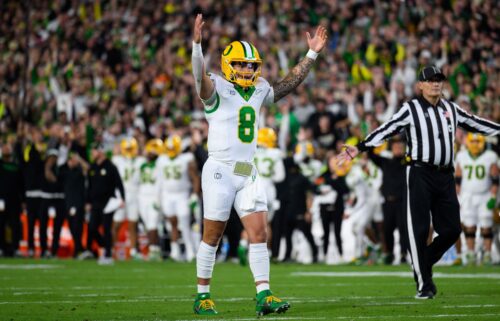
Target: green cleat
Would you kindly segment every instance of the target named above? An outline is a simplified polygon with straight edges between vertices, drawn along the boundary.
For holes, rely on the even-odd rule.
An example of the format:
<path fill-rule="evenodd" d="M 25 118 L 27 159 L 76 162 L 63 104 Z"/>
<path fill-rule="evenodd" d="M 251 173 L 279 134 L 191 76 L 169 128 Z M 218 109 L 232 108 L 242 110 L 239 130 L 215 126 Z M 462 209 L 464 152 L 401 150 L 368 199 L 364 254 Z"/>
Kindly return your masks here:
<path fill-rule="evenodd" d="M 218 313 L 215 309 L 215 305 L 214 301 L 210 298 L 210 293 L 199 293 L 196 297 L 193 308 L 195 314 L 204 315 L 217 315 Z"/>
<path fill-rule="evenodd" d="M 274 296 L 270 290 L 265 290 L 258 293 L 256 297 L 257 302 L 256 309 L 257 317 L 263 316 L 274 312 L 277 313 L 283 313 L 287 311 L 290 307 L 289 303 L 278 298 Z"/>

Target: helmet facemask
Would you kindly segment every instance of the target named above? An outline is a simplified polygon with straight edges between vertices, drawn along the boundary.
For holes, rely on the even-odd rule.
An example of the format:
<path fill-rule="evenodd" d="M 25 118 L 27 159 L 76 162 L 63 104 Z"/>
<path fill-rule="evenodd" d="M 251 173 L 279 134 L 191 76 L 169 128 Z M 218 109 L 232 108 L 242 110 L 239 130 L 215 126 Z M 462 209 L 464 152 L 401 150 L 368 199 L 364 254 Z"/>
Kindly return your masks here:
<path fill-rule="evenodd" d="M 252 61 L 244 60 L 233 60 L 229 65 L 231 82 L 235 83 L 244 88 L 253 86 L 256 84 L 257 80 L 261 73 L 261 62 Z M 253 71 L 244 71 L 240 69 L 246 70 L 250 69 Z M 239 69 L 238 66 L 242 66 Z"/>
<path fill-rule="evenodd" d="M 222 72 L 227 80 L 244 88 L 250 87 L 255 85 L 261 73 L 261 69 L 262 61 L 256 48 L 250 43 L 243 41 L 234 41 L 225 49 L 221 57 L 221 66 Z"/>

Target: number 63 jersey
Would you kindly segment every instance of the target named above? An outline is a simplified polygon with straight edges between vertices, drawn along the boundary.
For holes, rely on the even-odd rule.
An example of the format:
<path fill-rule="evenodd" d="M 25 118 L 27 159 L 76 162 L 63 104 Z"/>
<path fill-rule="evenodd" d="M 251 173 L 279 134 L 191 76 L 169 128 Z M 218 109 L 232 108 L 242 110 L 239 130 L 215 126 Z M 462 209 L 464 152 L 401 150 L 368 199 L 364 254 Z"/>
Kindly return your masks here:
<path fill-rule="evenodd" d="M 465 193 L 474 194 L 481 194 L 488 193 L 491 186 L 490 171 L 492 165 L 497 163 L 498 157 L 494 151 L 486 150 L 475 158 L 466 150 L 462 150 L 457 154 L 456 161 L 462 172 L 461 194 Z"/>
<path fill-rule="evenodd" d="M 256 149 L 257 134 L 260 106 L 270 104 L 274 99 L 274 93 L 272 88 L 266 80 L 260 76 L 255 86 L 249 87 L 246 91 L 241 87 L 230 82 L 218 75 L 214 74 L 209 75 L 214 84 L 216 95 L 215 100 L 208 105 L 205 105 L 205 112 L 206 118 L 209 124 L 208 143 L 208 153 L 211 158 L 224 162 L 243 161 L 252 162 Z"/>

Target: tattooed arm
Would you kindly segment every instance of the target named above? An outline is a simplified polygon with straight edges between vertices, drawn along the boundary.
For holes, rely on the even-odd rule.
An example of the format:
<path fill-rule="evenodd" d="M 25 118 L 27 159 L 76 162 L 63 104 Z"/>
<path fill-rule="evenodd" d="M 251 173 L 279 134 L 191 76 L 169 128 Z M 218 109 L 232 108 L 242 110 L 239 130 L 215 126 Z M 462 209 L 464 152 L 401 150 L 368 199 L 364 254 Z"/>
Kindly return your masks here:
<path fill-rule="evenodd" d="M 276 102 L 296 88 L 305 78 L 315 61 L 315 56 L 311 57 L 308 55 L 301 61 L 289 72 L 285 78 L 273 86 L 274 94 L 274 102 Z M 308 31 L 306 34 L 309 47 L 313 54 L 316 55 L 324 48 L 327 38 L 325 27 L 319 26 L 313 38 L 312 39 Z"/>
<path fill-rule="evenodd" d="M 288 73 L 286 77 L 273 86 L 274 94 L 274 102 L 276 102 L 288 94 L 296 88 L 306 77 L 309 71 L 313 65 L 315 60 L 308 57 L 306 57 L 301 61 Z"/>

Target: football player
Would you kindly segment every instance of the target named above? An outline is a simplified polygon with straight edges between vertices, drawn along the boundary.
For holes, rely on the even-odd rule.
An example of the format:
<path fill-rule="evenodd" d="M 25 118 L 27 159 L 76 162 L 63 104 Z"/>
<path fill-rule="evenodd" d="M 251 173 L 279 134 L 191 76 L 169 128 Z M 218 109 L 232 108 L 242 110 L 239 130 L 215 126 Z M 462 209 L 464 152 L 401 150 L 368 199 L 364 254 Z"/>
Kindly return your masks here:
<path fill-rule="evenodd" d="M 460 196 L 461 213 L 462 225 L 463 223 L 467 249 L 466 258 L 467 264 L 472 265 L 476 263 L 477 256 L 475 252 L 475 242 L 477 225 L 479 227 L 483 242 L 484 253 L 482 259 L 482 263 L 487 264 L 491 264 L 491 252 L 493 233 L 492 234 L 493 218 L 493 210 L 496 205 L 496 197 L 499 183 L 498 160 L 496 153 L 490 150 L 485 150 L 485 137 L 478 134 L 468 133 L 466 137 L 466 149 L 459 152 L 456 158 L 456 177 L 457 191 Z"/>
<path fill-rule="evenodd" d="M 365 158 L 364 168 L 363 168 L 367 176 L 368 184 L 370 188 L 369 199 L 371 214 L 366 231 L 370 240 L 372 240 L 374 244 L 368 247 L 367 253 L 369 256 L 370 263 L 375 263 L 380 260 L 382 251 L 381 246 L 384 246 L 383 219 L 382 205 L 383 201 L 381 190 L 383 174 L 379 167 L 375 165 L 372 161 L 368 159 L 368 154 L 364 154 L 361 159 Z M 372 229 L 370 223 L 373 221 L 376 230 Z"/>
<path fill-rule="evenodd" d="M 374 166 L 365 158 L 362 158 L 354 164 L 346 177 L 347 186 L 351 189 L 351 197 L 348 208 L 346 208 L 346 215 L 349 216 L 352 223 L 352 229 L 355 239 L 355 258 L 353 262 L 358 264 L 373 263 L 368 259 L 373 259 L 370 255 L 373 249 L 377 250 L 381 247 L 378 245 L 370 226 L 371 221 L 375 218 L 377 211 L 380 211 L 380 204 L 377 205 L 378 197 L 374 196 L 374 179 L 371 175 L 370 167 Z"/>
<path fill-rule="evenodd" d="M 182 153 L 182 140 L 180 136 L 176 135 L 172 135 L 165 140 L 164 147 L 166 153 L 158 158 L 157 165 L 159 174 L 161 197 L 161 208 L 163 213 L 168 219 L 171 225 L 171 258 L 177 261 L 181 260 L 180 250 L 178 242 L 180 229 L 184 241 L 186 246 L 186 260 L 191 261 L 195 258 L 196 248 L 192 236 L 190 210 L 190 202 L 197 199 L 200 192 L 200 181 L 196 164 L 193 153 L 188 152 Z"/>
<path fill-rule="evenodd" d="M 217 314 L 214 303 L 210 296 L 210 282 L 215 261 L 216 252 L 233 204 L 249 236 L 249 262 L 257 290 L 256 303 L 256 311 L 259 316 L 274 312 L 283 313 L 290 307 L 289 303 L 274 296 L 270 290 L 269 279 L 270 266 L 267 245 L 267 203 L 266 196 L 261 184 L 261 179 L 253 163 L 257 138 L 257 128 L 261 106 L 277 101 L 289 93 L 304 80 L 319 53 L 325 46 L 327 37 L 325 28 L 319 26 L 313 38 L 307 32 L 307 41 L 310 49 L 306 56 L 296 65 L 284 79 L 272 86 L 260 76 L 262 63 L 258 50 L 253 44 L 245 41 L 233 41 L 222 51 L 221 62 L 222 76 L 205 71 L 201 42 L 203 24 L 202 15 L 198 14 L 195 20 L 193 38 L 192 65 L 196 91 L 204 105 L 205 115 L 209 124 L 208 141 L 209 157 L 204 166 L 202 173 L 202 186 L 204 209 L 204 230 L 197 257 L 198 294 L 193 307 L 196 314 L 212 315 Z"/>
<path fill-rule="evenodd" d="M 160 139 L 151 139 L 146 143 L 145 150 L 146 161 L 140 166 L 140 181 L 138 193 L 139 213 L 148 235 L 148 260 L 161 260 L 158 232 L 159 216 L 159 202 L 160 196 L 159 181 L 158 177 L 159 177 L 158 169 L 156 165 L 157 159 L 163 150 L 163 141 Z"/>
<path fill-rule="evenodd" d="M 298 164 L 302 174 L 308 178 L 313 183 L 322 173 L 323 166 L 322 162 L 314 158 L 315 152 L 314 145 L 309 141 L 302 141 L 297 144 L 295 148 L 294 159 L 297 164 Z"/>
<path fill-rule="evenodd" d="M 113 233 L 115 245 L 119 229 L 125 219 L 127 219 L 130 242 L 130 256 L 135 259 L 143 258 L 137 250 L 137 224 L 139 216 L 138 201 L 139 178 L 140 167 L 145 161 L 144 157 L 138 156 L 139 148 L 136 138 L 132 138 L 123 139 L 120 144 L 120 154 L 113 156 L 112 160 L 118 170 L 124 184 L 125 196 L 125 208 L 121 208 L 116 211 L 113 217 Z"/>

